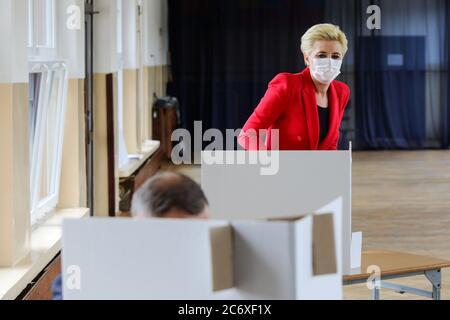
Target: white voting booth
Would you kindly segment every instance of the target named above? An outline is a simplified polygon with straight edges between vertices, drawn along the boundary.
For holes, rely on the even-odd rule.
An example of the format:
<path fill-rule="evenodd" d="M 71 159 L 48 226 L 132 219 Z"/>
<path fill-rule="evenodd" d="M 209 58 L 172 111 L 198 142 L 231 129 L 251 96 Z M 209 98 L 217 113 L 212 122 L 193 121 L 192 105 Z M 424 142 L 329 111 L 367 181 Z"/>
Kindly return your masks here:
<path fill-rule="evenodd" d="M 265 151 L 260 152 L 228 151 L 206 151 L 202 153 L 202 166 L 201 173 L 202 185 L 210 204 L 210 211 L 213 218 L 218 219 L 262 219 L 271 217 L 290 216 L 299 214 L 316 212 L 336 199 L 342 199 L 342 215 L 339 221 L 334 221 L 339 229 L 342 260 L 342 274 L 350 274 L 351 264 L 351 150 L 347 151 L 283 151 L 273 152 L 269 154 Z"/>
<path fill-rule="evenodd" d="M 64 221 L 62 257 L 63 269 L 63 299 L 248 299 L 252 300 L 281 299 L 342 299 L 342 273 L 350 269 L 351 213 L 351 151 L 298 152 L 277 152 L 278 158 L 265 158 L 260 164 L 242 160 L 253 153 L 227 152 L 203 153 L 202 186 L 210 203 L 211 221 L 157 219 L 142 220 L 97 218 Z M 225 162 L 216 161 L 222 157 Z"/>
<path fill-rule="evenodd" d="M 256 300 L 279 299 L 342 299 L 342 275 L 339 270 L 340 259 L 339 250 L 339 230 L 333 222 L 340 217 L 342 204 L 339 199 L 322 209 L 323 214 L 281 218 L 273 220 L 209 221 L 158 219 L 138 220 L 114 218 L 93 218 L 81 220 L 64 220 L 63 227 L 62 266 L 64 299 L 246 299 Z"/>
<path fill-rule="evenodd" d="M 213 221 L 200 221 L 153 219 L 136 220 L 121 218 L 92 218 L 81 220 L 64 220 L 63 226 L 62 261 L 63 287 L 63 299 L 78 299 L 185 299 L 206 298 L 214 292 L 211 255 L 210 229 L 227 226 L 227 222 Z"/>
<path fill-rule="evenodd" d="M 320 300 L 333 299 L 338 300 L 342 299 L 342 274 L 340 268 L 341 261 L 340 246 L 340 229 L 335 222 L 341 218 L 342 199 L 338 199 L 323 208 L 315 211 L 315 215 L 309 215 L 299 220 L 289 222 L 281 216 L 281 220 L 261 221 L 253 220 L 232 222 L 234 233 L 235 285 L 237 289 L 237 299 L 281 299 Z"/>

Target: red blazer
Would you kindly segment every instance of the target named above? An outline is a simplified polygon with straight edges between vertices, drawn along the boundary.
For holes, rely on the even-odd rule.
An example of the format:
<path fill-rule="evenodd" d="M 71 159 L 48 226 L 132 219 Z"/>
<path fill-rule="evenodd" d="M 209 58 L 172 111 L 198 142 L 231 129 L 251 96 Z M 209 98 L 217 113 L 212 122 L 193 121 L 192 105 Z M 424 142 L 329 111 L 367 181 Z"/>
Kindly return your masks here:
<path fill-rule="evenodd" d="M 244 126 L 238 139 L 240 145 L 246 150 L 271 149 L 272 129 L 279 129 L 279 150 L 336 150 L 339 138 L 339 129 L 344 111 L 348 103 L 350 91 L 347 85 L 338 81 L 333 81 L 330 85 L 328 92 L 328 104 L 330 115 L 329 131 L 325 139 L 319 144 L 320 128 L 314 84 L 311 77 L 309 67 L 298 74 L 282 73 L 278 75 L 270 82 L 267 92 Z M 255 138 L 251 139 L 257 131 L 259 141 L 259 129 L 268 129 L 265 146 L 255 146 Z M 255 131 L 246 132 L 250 129 L 254 129 Z"/>

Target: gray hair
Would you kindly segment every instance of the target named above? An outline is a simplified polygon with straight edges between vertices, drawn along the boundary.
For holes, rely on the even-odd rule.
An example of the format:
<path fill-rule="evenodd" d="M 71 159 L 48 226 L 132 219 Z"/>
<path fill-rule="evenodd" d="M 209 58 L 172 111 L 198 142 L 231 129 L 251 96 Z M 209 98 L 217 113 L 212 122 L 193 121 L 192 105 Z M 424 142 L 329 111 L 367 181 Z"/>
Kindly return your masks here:
<path fill-rule="evenodd" d="M 190 178 L 182 174 L 170 172 L 162 172 L 149 179 L 134 193 L 132 201 L 131 212 L 133 216 L 158 217 L 162 217 L 171 210 L 176 209 L 183 211 L 194 216 L 201 214 L 208 204 L 206 197 L 200 186 Z"/>

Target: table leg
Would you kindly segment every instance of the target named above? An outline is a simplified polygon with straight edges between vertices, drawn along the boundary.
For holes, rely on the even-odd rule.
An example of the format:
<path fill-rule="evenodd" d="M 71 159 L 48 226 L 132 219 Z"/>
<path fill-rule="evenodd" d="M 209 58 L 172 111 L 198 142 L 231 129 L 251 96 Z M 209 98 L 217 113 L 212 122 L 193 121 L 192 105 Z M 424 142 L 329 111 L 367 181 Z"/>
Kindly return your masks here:
<path fill-rule="evenodd" d="M 374 286 L 372 290 L 372 300 L 380 300 L 380 290 L 378 286 Z"/>
<path fill-rule="evenodd" d="M 432 286 L 432 296 L 433 300 L 440 300 L 441 298 L 441 271 L 442 270 L 438 269 L 437 270 L 433 270 L 425 271 L 424 273 L 427 279 L 431 282 Z"/>
<path fill-rule="evenodd" d="M 397 275 L 390 276 L 386 276 L 382 277 L 382 281 L 377 286 L 374 282 L 373 290 L 371 288 L 372 300 L 380 300 L 380 288 L 384 288 L 393 290 L 401 294 L 408 293 L 433 299 L 434 300 L 441 300 L 441 269 L 433 269 L 433 270 L 413 272 Z M 384 281 L 390 279 L 394 279 L 415 276 L 420 276 L 425 276 L 432 285 L 432 291 L 428 291 L 397 284 Z M 367 282 L 367 279 L 359 279 L 355 281 L 344 281 L 343 284 L 348 285 L 362 283 Z"/>

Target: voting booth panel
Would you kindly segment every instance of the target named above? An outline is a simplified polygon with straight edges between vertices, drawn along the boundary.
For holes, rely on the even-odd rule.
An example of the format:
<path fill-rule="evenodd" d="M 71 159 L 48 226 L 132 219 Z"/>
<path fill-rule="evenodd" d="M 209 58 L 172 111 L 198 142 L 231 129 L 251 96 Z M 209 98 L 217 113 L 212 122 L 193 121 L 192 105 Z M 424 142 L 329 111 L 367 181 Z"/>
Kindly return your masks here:
<path fill-rule="evenodd" d="M 235 282 L 240 299 L 247 299 L 251 300 L 264 299 L 300 300 L 305 299 L 342 299 L 342 276 L 337 267 L 337 248 L 335 240 L 332 214 L 313 216 L 306 216 L 291 220 L 285 219 L 270 221 L 262 221 L 232 222 L 234 233 L 234 256 L 235 262 L 234 266 Z"/>
<path fill-rule="evenodd" d="M 334 221 L 341 226 L 342 272 L 348 275 L 351 271 L 351 161 L 351 151 L 274 151 L 270 152 L 220 151 L 203 151 L 202 156 L 201 179 L 202 187 L 210 203 L 210 211 L 213 218 L 218 219 L 264 219 L 272 217 L 290 216 L 307 212 L 316 212 L 324 206 L 336 199 L 342 199 L 342 215 L 340 221 Z"/>
<path fill-rule="evenodd" d="M 66 220 L 63 225 L 63 299 L 134 299 L 254 299 L 258 300 L 277 299 L 340 299 L 342 284 L 338 266 L 340 260 L 333 214 L 323 214 L 324 220 L 311 215 L 273 221 L 197 221 L 161 219 L 136 220 L 122 219 L 106 219 Z"/>
<path fill-rule="evenodd" d="M 227 267 L 224 263 L 213 265 L 221 260 L 213 256 L 212 246 L 218 243 L 214 236 L 219 236 L 226 241 L 221 244 L 222 260 L 229 264 L 228 270 L 232 270 L 230 257 L 226 257 L 226 252 L 231 252 L 231 248 L 223 247 L 232 240 L 229 233 L 228 239 L 224 230 L 229 229 L 228 223 L 217 221 L 200 221 L 174 220 L 168 221 L 95 218 L 81 220 L 66 220 L 63 224 L 63 238 L 62 261 L 64 286 L 63 299 L 169 299 L 204 298 L 214 290 L 232 286 L 232 275 L 226 273 Z M 211 242 L 211 230 L 214 234 Z M 216 276 L 212 271 L 217 270 Z"/>

